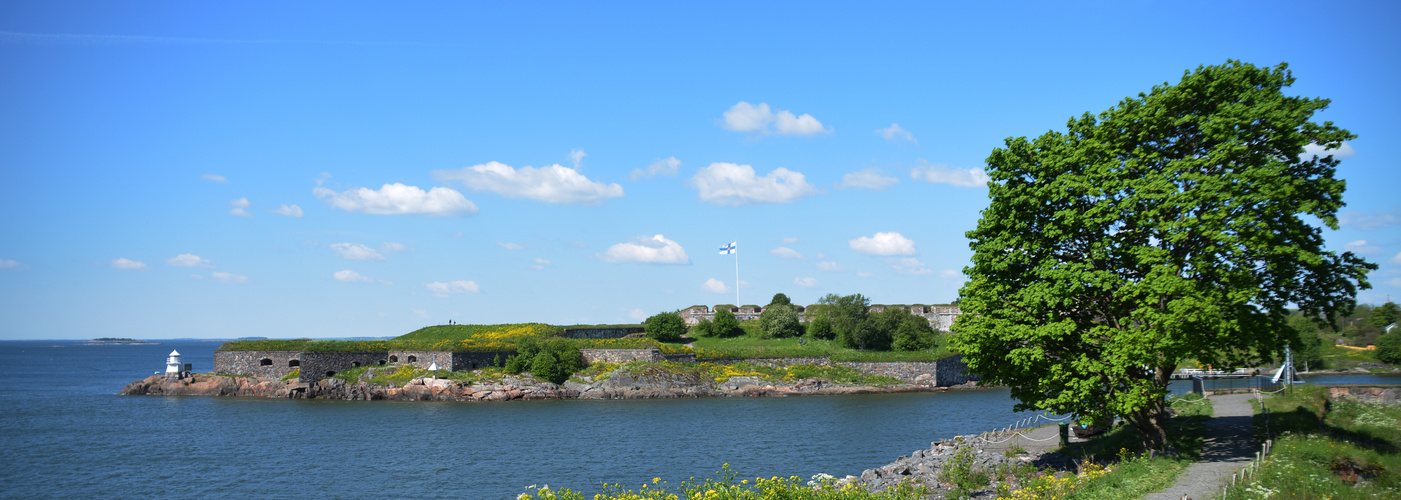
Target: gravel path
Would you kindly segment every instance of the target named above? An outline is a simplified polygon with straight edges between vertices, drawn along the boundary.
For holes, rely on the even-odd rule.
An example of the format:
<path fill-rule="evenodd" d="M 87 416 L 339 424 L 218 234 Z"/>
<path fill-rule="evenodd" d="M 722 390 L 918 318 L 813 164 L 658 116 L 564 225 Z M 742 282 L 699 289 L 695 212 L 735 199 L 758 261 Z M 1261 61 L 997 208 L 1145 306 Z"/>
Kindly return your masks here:
<path fill-rule="evenodd" d="M 1247 464 L 1253 457 L 1257 447 L 1253 435 L 1251 399 L 1256 397 L 1252 394 L 1231 394 L 1211 397 L 1214 417 L 1207 421 L 1201 461 L 1190 465 L 1177 480 L 1174 485 L 1160 492 L 1147 496 L 1145 500 L 1180 500 L 1186 498 L 1197 500 L 1208 500 L 1219 494 L 1234 472 Z"/>

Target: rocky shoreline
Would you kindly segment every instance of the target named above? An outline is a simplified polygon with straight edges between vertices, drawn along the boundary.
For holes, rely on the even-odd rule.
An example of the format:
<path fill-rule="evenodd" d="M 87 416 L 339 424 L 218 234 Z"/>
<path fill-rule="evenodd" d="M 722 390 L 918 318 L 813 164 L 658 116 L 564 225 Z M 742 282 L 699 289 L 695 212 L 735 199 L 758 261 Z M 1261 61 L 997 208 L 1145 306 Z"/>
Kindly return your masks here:
<path fill-rule="evenodd" d="M 257 377 L 208 374 L 194 374 L 182 379 L 170 379 L 158 374 L 127 385 L 119 394 L 138 395 L 245 396 L 250 397 L 361 400 L 446 401 L 499 401 L 565 399 L 631 399 L 729 397 L 780 397 L 798 395 L 827 395 L 928 392 L 976 388 L 975 384 L 951 387 L 937 387 L 926 384 L 902 384 L 887 386 L 843 385 L 819 378 L 791 381 L 775 381 L 739 376 L 718 382 L 703 376 L 652 370 L 638 374 L 619 369 L 597 380 L 591 378 L 555 384 L 524 374 L 492 380 L 471 381 L 424 378 L 415 378 L 400 386 L 369 383 L 363 380 L 352 384 L 337 378 L 324 379 L 312 383 Z"/>

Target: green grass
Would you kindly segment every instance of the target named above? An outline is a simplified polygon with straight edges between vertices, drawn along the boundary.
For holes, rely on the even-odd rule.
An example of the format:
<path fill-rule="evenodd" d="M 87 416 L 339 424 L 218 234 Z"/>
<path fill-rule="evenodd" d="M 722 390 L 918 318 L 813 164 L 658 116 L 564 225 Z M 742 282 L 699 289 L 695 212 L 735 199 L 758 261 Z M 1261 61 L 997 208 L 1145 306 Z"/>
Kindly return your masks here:
<path fill-rule="evenodd" d="M 879 386 L 899 385 L 900 381 L 891 377 L 877 376 L 846 367 L 798 364 L 775 367 L 762 364 L 741 362 L 730 364 L 723 364 L 702 362 L 696 363 L 661 362 L 633 362 L 622 365 L 620 368 L 632 374 L 643 375 L 653 372 L 663 372 L 681 375 L 701 376 L 721 383 L 733 377 L 751 377 L 762 380 L 777 382 L 792 382 L 804 379 L 821 378 L 836 383 L 848 385 Z"/>
<path fill-rule="evenodd" d="M 1073 443 L 1060 448 L 1059 452 L 1075 459 L 1082 469 L 1077 475 L 1048 473 L 1029 479 L 1012 477 L 1000 478 L 1005 483 L 1016 483 L 1016 492 L 1007 486 L 998 487 L 1002 496 L 1020 500 L 1063 498 L 1117 500 L 1142 497 L 1171 486 L 1189 465 L 1200 459 L 1206 423 L 1211 414 L 1209 403 L 1183 403 L 1173 406 L 1198 405 L 1193 410 L 1181 412 L 1169 419 L 1167 430 L 1169 447 L 1178 451 L 1179 456 L 1157 455 L 1150 457 L 1144 453 L 1138 433 L 1131 426 L 1123 425 L 1089 441 Z M 1197 400 L 1198 396 L 1170 399 L 1170 405 L 1178 399 Z"/>
<path fill-rule="evenodd" d="M 1273 437 L 1273 452 L 1264 460 L 1255 475 L 1227 492 L 1227 499 L 1270 498 L 1329 498 L 1333 499 L 1372 498 L 1401 498 L 1401 407 L 1345 401 L 1329 401 L 1326 388 L 1315 386 L 1297 386 L 1291 390 L 1265 399 L 1263 411 L 1257 402 L 1255 422 L 1257 437 Z"/>

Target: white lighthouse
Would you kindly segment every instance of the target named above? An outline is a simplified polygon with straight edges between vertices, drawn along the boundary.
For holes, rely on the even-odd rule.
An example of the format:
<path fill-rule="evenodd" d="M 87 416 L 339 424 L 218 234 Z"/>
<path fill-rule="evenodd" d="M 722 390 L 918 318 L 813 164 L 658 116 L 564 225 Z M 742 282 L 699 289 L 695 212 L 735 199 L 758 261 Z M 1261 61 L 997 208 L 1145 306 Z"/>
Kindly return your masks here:
<path fill-rule="evenodd" d="M 182 369 L 182 365 L 180 362 L 180 355 L 177 351 L 173 350 L 169 355 L 167 359 L 167 365 L 165 373 L 165 379 L 178 379 L 183 378 L 184 372 Z"/>

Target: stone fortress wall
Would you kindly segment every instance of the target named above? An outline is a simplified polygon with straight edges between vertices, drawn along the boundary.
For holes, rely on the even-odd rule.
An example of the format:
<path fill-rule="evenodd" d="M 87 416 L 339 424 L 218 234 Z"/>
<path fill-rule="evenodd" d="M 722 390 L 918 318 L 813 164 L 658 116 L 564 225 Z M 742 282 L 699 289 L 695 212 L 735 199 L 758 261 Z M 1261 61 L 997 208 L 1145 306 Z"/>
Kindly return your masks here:
<path fill-rule="evenodd" d="M 517 354 L 512 350 L 477 352 L 424 351 L 319 352 L 269 351 L 229 351 L 217 350 L 214 357 L 214 372 L 219 374 L 282 378 L 299 369 L 298 382 L 309 383 L 331 377 L 344 370 L 365 366 L 410 365 L 426 369 L 436 363 L 440 370 L 453 371 L 473 370 L 491 365 L 498 357 L 503 360 Z M 906 383 L 945 387 L 976 381 L 977 377 L 966 373 L 966 366 L 958 355 L 933 362 L 839 362 L 835 363 L 873 374 L 893 377 Z M 660 361 L 730 363 L 751 362 L 770 364 L 808 364 L 831 365 L 830 359 L 825 357 L 757 359 L 698 359 L 692 354 L 667 355 L 654 348 L 640 349 L 604 349 L 584 348 L 581 352 L 586 363 L 604 362 L 621 364 L 632 361 Z M 959 313 L 956 306 L 898 306 L 910 308 L 912 312 L 930 319 L 931 325 L 939 331 L 947 331 Z M 589 339 L 618 338 L 643 331 L 642 327 L 609 327 L 605 328 L 571 328 L 565 330 L 564 337 Z M 692 325 L 701 318 L 713 319 L 714 314 L 707 306 L 694 306 L 681 312 L 682 318 Z M 744 306 L 733 308 L 740 319 L 758 319 L 763 307 Z M 878 305 L 870 307 L 872 312 L 879 312 L 890 306 Z M 803 314 L 804 321 L 810 321 L 809 315 Z"/>
<path fill-rule="evenodd" d="M 879 313 L 890 307 L 901 307 L 910 310 L 913 314 L 926 318 L 935 330 L 941 332 L 949 332 L 954 322 L 961 313 L 960 309 L 953 305 L 872 305 L 869 309 L 871 313 Z M 688 325 L 694 325 L 703 319 L 713 321 L 716 312 L 721 308 L 728 308 L 741 321 L 759 319 L 764 308 L 760 306 L 749 305 L 736 307 L 731 305 L 718 305 L 713 308 L 702 305 L 697 305 L 683 310 L 679 313 Z M 805 323 L 811 321 L 817 308 L 810 306 L 796 306 L 800 315 L 800 321 Z"/>

